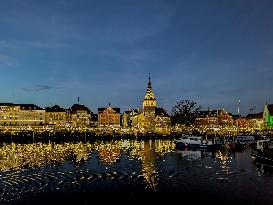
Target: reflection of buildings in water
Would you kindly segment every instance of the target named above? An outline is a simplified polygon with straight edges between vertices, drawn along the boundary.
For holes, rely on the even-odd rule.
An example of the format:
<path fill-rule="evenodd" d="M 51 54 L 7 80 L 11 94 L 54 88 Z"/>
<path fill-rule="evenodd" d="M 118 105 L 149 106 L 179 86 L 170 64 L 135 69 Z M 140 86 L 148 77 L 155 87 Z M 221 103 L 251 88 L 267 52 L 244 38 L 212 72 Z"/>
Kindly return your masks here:
<path fill-rule="evenodd" d="M 215 154 L 216 158 L 219 159 L 219 162 L 224 165 L 225 165 L 230 162 L 231 162 L 232 157 L 229 152 L 228 152 L 224 150 L 218 150 Z"/>
<path fill-rule="evenodd" d="M 143 175 L 148 184 L 152 188 L 156 186 L 155 182 L 156 166 L 155 161 L 158 156 L 162 156 L 173 150 L 175 146 L 173 141 L 167 140 L 144 141 L 130 140 L 117 140 L 119 141 L 104 142 L 100 141 L 93 144 L 87 143 L 72 143 L 56 144 L 52 143 L 16 144 L 13 143 L 0 147 L 0 171 L 18 170 L 28 168 L 35 168 L 55 165 L 63 163 L 67 160 L 72 160 L 78 163 L 86 161 L 91 157 L 92 150 L 97 150 L 101 161 L 108 164 L 116 163 L 119 159 L 121 155 L 121 151 L 125 151 L 125 154 L 135 159 L 141 160 L 142 164 L 142 169 Z"/>
<path fill-rule="evenodd" d="M 230 174 L 232 173 L 230 164 L 232 159 L 232 157 L 231 153 L 226 150 L 218 150 L 215 154 L 216 158 L 220 164 L 219 163 L 220 167 L 220 168 L 225 177 L 226 177 Z"/>
<path fill-rule="evenodd" d="M 148 188 L 155 189 L 156 189 L 157 184 L 156 183 L 156 166 L 155 161 L 156 157 L 155 148 L 155 142 L 150 140 L 151 141 L 146 141 L 145 140 L 143 149 L 140 153 L 142 162 L 142 172 L 145 179 L 147 183 Z"/>
<path fill-rule="evenodd" d="M 174 150 L 175 148 L 175 144 L 173 141 L 169 140 L 159 140 L 151 141 L 153 140 L 147 141 L 127 140 L 123 140 L 121 143 L 121 149 L 129 154 L 130 157 L 135 158 L 139 158 L 141 157 L 141 153 L 147 145 L 146 142 L 155 144 L 154 145 L 154 151 L 156 155 L 156 157 L 163 156 L 168 153 Z"/>
<path fill-rule="evenodd" d="M 142 162 L 142 173 L 147 183 L 148 188 L 155 190 L 157 185 L 156 178 L 157 174 L 156 163 L 156 158 L 161 157 L 168 153 L 169 153 L 175 149 L 175 144 L 173 141 L 169 140 L 154 140 L 156 141 L 151 140 L 143 141 L 137 143 L 135 147 L 137 151 L 134 152 L 137 153 L 138 157 Z"/>
<path fill-rule="evenodd" d="M 87 143 L 83 144 L 84 143 L 69 143 L 59 144 L 49 143 L 45 144 L 41 143 L 27 144 L 18 144 L 12 143 L 7 145 L 0 148 L 0 171 L 18 170 L 28 168 L 36 168 L 53 165 L 60 164 L 67 160 L 74 160 L 78 163 L 82 161 L 85 161 L 89 159 L 91 152 L 91 144 Z"/>
<path fill-rule="evenodd" d="M 107 164 L 111 164 L 115 163 L 119 160 L 120 156 L 121 149 L 122 143 L 121 141 L 112 141 L 104 143 L 99 143 L 97 147 L 97 152 L 98 150 L 100 160 L 103 162 Z"/>
<path fill-rule="evenodd" d="M 176 146 L 174 142 L 175 141 L 169 140 L 156 140 L 155 143 L 155 151 L 157 155 L 162 156 L 166 154 L 171 152 L 171 151 L 175 150 L 175 146 Z"/>
<path fill-rule="evenodd" d="M 135 140 L 119 140 L 121 141 L 99 142 L 97 144 L 96 149 L 99 153 L 101 160 L 106 163 L 115 163 L 119 158 L 121 154 L 121 151 L 123 151 L 132 158 L 140 160 L 142 163 L 141 167 L 142 173 L 144 177 L 148 187 L 155 190 L 156 184 L 156 158 L 160 156 L 160 157 L 170 152 L 175 149 L 175 143 L 170 140 L 154 140 L 156 141 L 148 140 L 139 141 Z"/>

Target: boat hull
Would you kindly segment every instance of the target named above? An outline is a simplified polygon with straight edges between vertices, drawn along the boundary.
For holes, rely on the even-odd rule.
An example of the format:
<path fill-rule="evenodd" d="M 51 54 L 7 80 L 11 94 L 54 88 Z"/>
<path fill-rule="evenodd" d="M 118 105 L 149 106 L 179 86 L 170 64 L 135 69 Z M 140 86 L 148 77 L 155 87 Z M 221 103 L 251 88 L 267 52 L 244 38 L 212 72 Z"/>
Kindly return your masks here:
<path fill-rule="evenodd" d="M 187 144 L 183 143 L 179 142 L 181 143 L 176 143 L 176 149 L 181 150 L 187 149 L 192 150 L 206 150 L 208 151 L 216 149 L 216 145 L 212 144 L 206 145 L 208 144 Z"/>
<path fill-rule="evenodd" d="M 271 157 L 269 157 L 265 155 L 256 153 L 257 152 L 252 152 L 251 155 L 254 161 L 258 163 L 264 164 L 273 165 L 273 158 Z"/>

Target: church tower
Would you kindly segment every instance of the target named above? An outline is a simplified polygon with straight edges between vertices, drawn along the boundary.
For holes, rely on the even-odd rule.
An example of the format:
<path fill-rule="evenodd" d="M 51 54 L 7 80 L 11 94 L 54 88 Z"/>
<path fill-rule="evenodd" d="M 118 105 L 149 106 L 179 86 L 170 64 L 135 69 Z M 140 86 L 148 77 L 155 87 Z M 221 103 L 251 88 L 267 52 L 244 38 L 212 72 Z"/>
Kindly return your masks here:
<path fill-rule="evenodd" d="M 155 130 L 155 115 L 156 101 L 152 87 L 151 83 L 150 76 L 149 77 L 148 85 L 145 96 L 143 100 L 143 109 L 145 121 L 145 127 L 147 132 L 154 132 Z"/>

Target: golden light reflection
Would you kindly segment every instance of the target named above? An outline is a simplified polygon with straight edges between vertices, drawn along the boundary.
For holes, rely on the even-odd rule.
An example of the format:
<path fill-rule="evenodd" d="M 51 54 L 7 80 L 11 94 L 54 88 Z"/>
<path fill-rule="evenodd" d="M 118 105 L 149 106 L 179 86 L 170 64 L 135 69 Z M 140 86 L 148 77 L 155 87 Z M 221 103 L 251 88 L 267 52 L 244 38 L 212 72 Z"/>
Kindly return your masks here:
<path fill-rule="evenodd" d="M 27 168 L 34 168 L 43 167 L 49 165 L 54 165 L 62 163 L 66 160 L 71 159 L 76 161 L 77 163 L 88 160 L 91 153 L 91 149 L 92 147 L 90 143 L 68 143 L 60 144 L 50 143 L 46 144 L 42 143 L 26 144 L 19 144 L 11 143 L 11 144 L 4 146 L 0 148 L 0 171 L 5 172 L 5 171 L 16 170 Z"/>
<path fill-rule="evenodd" d="M 103 143 L 96 143 L 95 145 L 95 149 L 98 151 L 99 155 L 101 161 L 107 164 L 111 164 L 115 163 L 119 160 L 120 156 L 121 146 L 121 141 L 111 141 L 113 142 Z"/>
<path fill-rule="evenodd" d="M 154 141 L 151 140 L 147 141 L 133 141 L 131 144 L 129 143 L 130 156 L 137 159 L 141 161 L 142 165 L 141 164 L 142 174 L 146 182 L 149 189 L 156 190 L 157 185 L 156 176 L 157 178 L 156 159 L 159 157 L 161 157 L 175 149 L 175 144 L 173 141 L 169 140 L 158 140 Z"/>
<path fill-rule="evenodd" d="M 49 143 L 17 144 L 13 143 L 0 147 L 0 171 L 3 172 L 31 168 L 39 168 L 41 167 L 58 165 L 63 163 L 67 160 L 74 161 L 78 163 L 86 161 L 91 157 L 92 151 L 97 151 L 99 155 L 99 160 L 104 163 L 110 165 L 116 163 L 120 158 L 122 152 L 124 152 L 132 159 L 141 161 L 141 171 L 148 188 L 155 190 L 157 185 L 156 179 L 157 175 L 156 162 L 157 158 L 161 157 L 175 149 L 175 143 L 170 140 L 142 141 L 130 140 L 121 140 L 117 141 L 113 140 L 111 141 L 98 141 L 94 143 L 65 143 L 61 144 Z"/>
<path fill-rule="evenodd" d="M 219 150 L 216 152 L 216 156 L 219 160 L 221 171 L 222 171 L 221 174 L 223 174 L 224 177 L 222 179 L 220 176 L 219 180 L 220 179 L 228 180 L 229 179 L 228 175 L 232 174 L 232 170 L 230 165 L 232 157 L 229 152 L 226 151 L 228 150 Z"/>
<path fill-rule="evenodd" d="M 220 163 L 225 164 L 226 164 L 230 161 L 231 157 L 232 156 L 228 156 L 230 155 L 222 150 L 218 150 L 216 153 L 216 156 L 219 160 L 220 158 Z"/>

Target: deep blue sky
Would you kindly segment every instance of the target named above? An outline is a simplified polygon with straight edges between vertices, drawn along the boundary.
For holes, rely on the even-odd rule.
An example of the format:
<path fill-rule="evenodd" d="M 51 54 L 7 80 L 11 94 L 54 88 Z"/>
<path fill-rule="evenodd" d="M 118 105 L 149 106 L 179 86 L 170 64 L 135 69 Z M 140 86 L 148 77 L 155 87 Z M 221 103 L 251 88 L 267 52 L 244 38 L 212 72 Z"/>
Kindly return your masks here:
<path fill-rule="evenodd" d="M 223 108 L 235 114 L 237 110 L 237 100 L 241 100 L 240 109 L 242 114 L 247 114 L 252 106 L 256 107 L 256 111 L 262 111 L 265 102 L 273 103 L 273 0 L 267 0 L 199 0 L 186 1 L 180 0 L 136 0 L 58 1 L 0 0 L 0 102 L 33 103 L 43 107 L 58 104 L 63 107 L 68 107 L 77 102 L 77 96 L 80 96 L 80 102 L 88 106 L 93 112 L 97 113 L 97 108 L 107 106 L 110 101 L 112 106 L 123 109 L 140 107 L 146 90 L 148 75 L 151 71 L 152 84 L 159 104 L 168 110 L 180 99 L 187 99 L 196 100 L 204 109 L 211 108 Z"/>

